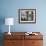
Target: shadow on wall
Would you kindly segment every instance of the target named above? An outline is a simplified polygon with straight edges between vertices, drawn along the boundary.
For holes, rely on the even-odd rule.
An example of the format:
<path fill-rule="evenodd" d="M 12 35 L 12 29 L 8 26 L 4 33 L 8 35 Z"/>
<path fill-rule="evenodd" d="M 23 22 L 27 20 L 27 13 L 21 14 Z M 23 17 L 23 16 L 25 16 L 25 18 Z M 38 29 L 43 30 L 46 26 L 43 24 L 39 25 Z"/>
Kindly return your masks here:
<path fill-rule="evenodd" d="M 4 33 L 2 31 L 2 26 L 5 22 L 5 17 L 4 16 L 0 16 L 0 46 L 3 46 L 3 35 Z"/>

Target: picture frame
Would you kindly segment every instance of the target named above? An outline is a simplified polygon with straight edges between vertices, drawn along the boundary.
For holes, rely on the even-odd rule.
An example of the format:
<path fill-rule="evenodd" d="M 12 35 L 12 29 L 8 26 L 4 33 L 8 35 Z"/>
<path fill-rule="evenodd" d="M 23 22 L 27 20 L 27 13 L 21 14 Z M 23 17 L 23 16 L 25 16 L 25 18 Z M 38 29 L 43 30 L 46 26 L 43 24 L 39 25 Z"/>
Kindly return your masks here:
<path fill-rule="evenodd" d="M 19 23 L 36 23 L 36 9 L 19 9 Z"/>

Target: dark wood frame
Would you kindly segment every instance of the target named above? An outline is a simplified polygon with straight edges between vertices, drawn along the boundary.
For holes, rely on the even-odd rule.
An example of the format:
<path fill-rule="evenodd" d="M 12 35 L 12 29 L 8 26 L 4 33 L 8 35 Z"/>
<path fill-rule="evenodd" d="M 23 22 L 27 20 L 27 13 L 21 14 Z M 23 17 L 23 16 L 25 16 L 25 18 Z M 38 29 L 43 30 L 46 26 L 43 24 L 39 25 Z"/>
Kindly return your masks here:
<path fill-rule="evenodd" d="M 18 10 L 19 12 L 18 16 L 19 14 L 19 23 L 36 23 L 36 9 L 20 9 Z M 34 12 L 33 16 L 35 17 L 31 18 L 35 20 L 30 21 L 21 21 L 21 15 L 22 17 L 21 12 L 23 11 L 29 11 L 30 13 L 30 11 Z M 28 18 L 28 15 L 27 16 Z"/>

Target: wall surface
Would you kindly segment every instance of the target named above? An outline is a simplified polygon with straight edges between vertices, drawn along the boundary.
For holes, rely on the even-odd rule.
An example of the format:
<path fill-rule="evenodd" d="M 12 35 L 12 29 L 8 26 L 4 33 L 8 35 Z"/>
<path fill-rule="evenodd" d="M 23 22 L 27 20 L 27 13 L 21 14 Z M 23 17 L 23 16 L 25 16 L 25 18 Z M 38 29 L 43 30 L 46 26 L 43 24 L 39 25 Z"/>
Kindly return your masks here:
<path fill-rule="evenodd" d="M 22 32 L 28 32 L 26 31 L 32 32 L 30 31 L 34 32 L 37 31 L 38 32 L 42 32 L 44 36 L 44 46 L 46 46 L 45 43 L 46 45 L 46 36 L 45 38 L 46 34 L 46 0 L 0 0 L 0 22 L 1 20 L 0 25 L 0 30 L 1 34 L 3 32 L 8 32 L 8 26 L 3 23 L 5 22 L 4 19 L 8 17 L 12 17 L 16 20 L 14 20 L 15 22 L 13 26 L 11 26 L 11 32 L 19 32 L 17 31 Z M 18 21 L 18 15 L 19 17 L 18 13 L 18 9 L 22 9 L 23 8 L 32 9 L 32 8 L 36 9 L 36 24 L 19 24 Z"/>
<path fill-rule="evenodd" d="M 7 18 L 8 17 L 12 17 L 16 20 L 14 20 L 15 22 L 14 26 L 11 27 L 11 31 L 23 31 L 21 32 L 26 31 L 31 31 L 29 32 L 33 31 L 37 31 L 44 32 L 46 31 L 46 25 L 45 27 L 46 21 L 45 22 L 46 18 L 46 8 L 45 4 L 46 6 L 46 1 L 44 0 L 34 0 L 36 1 L 32 0 L 0 0 L 1 2 L 1 6 L 0 4 L 1 8 L 0 6 L 1 14 L 0 15 L 3 19 L 3 17 Z M 32 8 L 36 9 L 36 24 L 19 24 L 18 21 L 18 15 L 19 17 L 18 13 L 18 9 L 23 9 L 21 8 L 25 8 L 29 9 L 27 8 L 32 9 Z M 8 25 L 7 27 L 4 23 L 1 27 L 2 32 L 8 31 Z"/>
<path fill-rule="evenodd" d="M 45 32 L 46 30 L 46 20 L 45 22 L 46 18 L 46 5 L 45 7 L 46 3 L 46 0 L 0 0 L 1 3 L 0 8 L 1 11 L 0 14 L 1 12 L 0 17 L 6 17 L 4 18 L 8 17 L 12 17 L 16 20 L 13 21 L 15 21 L 14 26 L 11 26 L 11 31 L 15 32 L 14 31 L 16 32 L 17 31 L 23 31 L 21 32 L 27 31 L 31 32 L 32 30 L 33 32 L 36 31 Z M 18 21 L 18 15 L 19 17 L 18 13 L 18 9 L 23 9 L 21 8 L 25 8 L 29 9 L 27 8 L 31 9 L 29 8 L 33 9 L 32 8 L 36 9 L 36 24 L 19 24 Z M 8 31 L 8 26 L 4 24 L 1 26 L 1 31 L 3 32 Z"/>

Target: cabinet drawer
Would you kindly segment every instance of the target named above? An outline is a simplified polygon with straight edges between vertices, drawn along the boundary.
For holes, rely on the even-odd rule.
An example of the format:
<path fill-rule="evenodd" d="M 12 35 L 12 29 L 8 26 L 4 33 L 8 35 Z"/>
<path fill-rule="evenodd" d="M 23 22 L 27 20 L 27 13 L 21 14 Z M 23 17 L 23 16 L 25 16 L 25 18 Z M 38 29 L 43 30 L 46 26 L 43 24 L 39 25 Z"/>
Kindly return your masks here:
<path fill-rule="evenodd" d="M 5 40 L 4 42 L 4 46 L 23 46 L 23 40 Z"/>
<path fill-rule="evenodd" d="M 16 41 L 14 40 L 5 40 L 4 42 L 4 46 L 15 46 L 16 45 Z"/>
<path fill-rule="evenodd" d="M 20 40 L 24 39 L 24 36 L 22 35 L 17 35 L 13 36 L 11 35 L 7 35 L 3 37 L 5 38 L 3 39 L 9 40 L 7 39 L 14 40 Z"/>
<path fill-rule="evenodd" d="M 36 36 L 38 35 L 29 36 L 31 35 L 26 35 L 25 37 L 25 41 L 27 38 L 27 40 L 31 39 L 29 40 L 34 39 L 32 40 L 36 39 L 34 40 L 40 39 L 38 40 L 43 40 L 43 36 L 40 35 Z"/>
<path fill-rule="evenodd" d="M 43 41 L 41 40 L 25 40 L 24 42 L 24 46 L 43 46 Z"/>
<path fill-rule="evenodd" d="M 34 40 L 33 42 L 32 40 L 32 45 L 35 46 L 43 46 L 43 41 L 41 40 Z"/>

